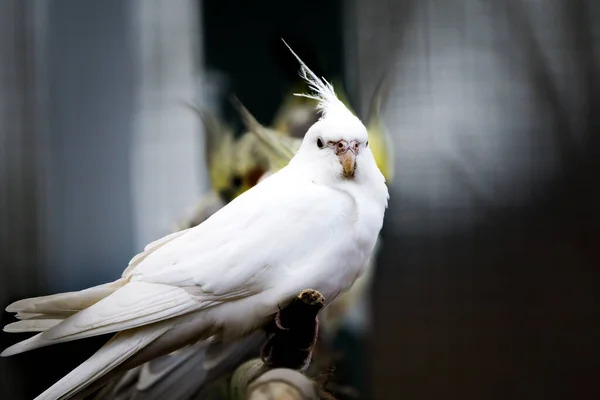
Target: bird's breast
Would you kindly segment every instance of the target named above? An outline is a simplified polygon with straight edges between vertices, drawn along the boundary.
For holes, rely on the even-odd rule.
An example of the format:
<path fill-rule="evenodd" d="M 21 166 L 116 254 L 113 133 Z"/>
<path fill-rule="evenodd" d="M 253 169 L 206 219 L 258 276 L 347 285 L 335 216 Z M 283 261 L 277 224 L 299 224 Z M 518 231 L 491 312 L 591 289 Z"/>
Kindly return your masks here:
<path fill-rule="evenodd" d="M 342 293 L 350 289 L 354 283 L 362 274 L 374 249 L 383 220 L 373 210 L 357 208 L 357 214 L 348 219 L 350 223 L 343 232 L 337 232 L 326 251 L 316 264 L 314 271 L 314 283 L 311 288 L 319 290 L 325 297 L 328 304 Z"/>

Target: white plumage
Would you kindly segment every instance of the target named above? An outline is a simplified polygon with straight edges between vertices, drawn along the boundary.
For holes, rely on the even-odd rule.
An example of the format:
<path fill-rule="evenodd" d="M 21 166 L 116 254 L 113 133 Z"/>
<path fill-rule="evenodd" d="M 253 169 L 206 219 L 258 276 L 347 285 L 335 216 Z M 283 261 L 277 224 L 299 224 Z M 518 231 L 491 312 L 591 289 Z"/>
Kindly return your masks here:
<path fill-rule="evenodd" d="M 4 328 L 11 332 L 36 331 L 40 333 L 5 350 L 1 356 L 7 356 L 49 345 L 113 332 L 117 334 L 94 355 L 36 399 L 67 398 L 84 389 L 89 390 L 109 378 L 112 373 L 135 367 L 151 359 L 212 336 L 231 339 L 246 335 L 263 326 L 279 308 L 283 307 L 305 288 L 320 290 L 328 304 L 350 287 L 362 272 L 372 252 L 382 225 L 388 198 L 387 186 L 370 152 L 366 128 L 336 97 L 332 85 L 318 79 L 299 58 L 302 74 L 315 92 L 311 97 L 318 100 L 323 117 L 309 129 L 298 152 L 288 165 L 234 200 L 197 227 L 169 235 L 150 244 L 132 260 L 120 279 L 114 282 L 81 291 L 18 301 L 8 307 L 6 311 L 15 312 L 21 320 Z"/>

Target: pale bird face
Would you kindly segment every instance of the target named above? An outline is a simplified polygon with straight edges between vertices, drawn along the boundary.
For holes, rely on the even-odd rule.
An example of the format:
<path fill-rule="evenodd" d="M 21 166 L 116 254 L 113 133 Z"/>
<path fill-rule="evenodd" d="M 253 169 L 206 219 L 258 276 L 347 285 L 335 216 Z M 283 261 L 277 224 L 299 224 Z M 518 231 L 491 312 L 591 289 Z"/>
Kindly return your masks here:
<path fill-rule="evenodd" d="M 357 118 L 321 120 L 312 126 L 306 134 L 298 154 L 301 158 L 305 160 L 320 178 L 333 181 L 340 180 L 354 180 L 364 172 L 364 168 L 369 162 L 368 158 L 372 156 L 368 147 L 368 137 L 366 129 Z"/>
<path fill-rule="evenodd" d="M 356 160 L 360 150 L 360 143 L 356 140 L 352 140 L 348 141 L 343 139 L 336 141 L 328 141 L 326 145 L 333 150 L 339 161 L 342 166 L 343 174 L 345 178 L 353 178 L 356 171 Z"/>

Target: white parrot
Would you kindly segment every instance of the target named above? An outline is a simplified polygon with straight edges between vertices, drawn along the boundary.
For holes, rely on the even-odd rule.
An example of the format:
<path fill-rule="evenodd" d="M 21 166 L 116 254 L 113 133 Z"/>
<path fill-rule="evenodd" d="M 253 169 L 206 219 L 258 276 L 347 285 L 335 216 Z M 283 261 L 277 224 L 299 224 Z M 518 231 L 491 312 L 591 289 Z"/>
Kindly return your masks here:
<path fill-rule="evenodd" d="M 299 150 L 288 165 L 232 201 L 198 226 L 166 236 L 146 246 L 143 252 L 135 256 L 118 280 L 84 290 L 22 300 L 9 305 L 6 311 L 16 313 L 20 321 L 7 325 L 4 331 L 13 332 L 39 331 L 37 335 L 7 348 L 1 355 L 8 356 L 50 345 L 110 333 L 117 333 L 91 357 L 35 399 L 65 399 L 82 392 L 88 393 L 110 380 L 113 375 L 212 336 L 225 341 L 249 335 L 269 322 L 280 307 L 284 307 L 305 288 L 318 290 L 329 304 L 349 288 L 362 273 L 370 257 L 381 229 L 389 196 L 385 180 L 378 168 L 369 147 L 366 127 L 337 98 L 333 88 L 326 80 L 317 77 L 290 48 L 301 65 L 301 74 L 315 93 L 301 95 L 318 100 L 317 107 L 322 116 L 307 132 Z"/>

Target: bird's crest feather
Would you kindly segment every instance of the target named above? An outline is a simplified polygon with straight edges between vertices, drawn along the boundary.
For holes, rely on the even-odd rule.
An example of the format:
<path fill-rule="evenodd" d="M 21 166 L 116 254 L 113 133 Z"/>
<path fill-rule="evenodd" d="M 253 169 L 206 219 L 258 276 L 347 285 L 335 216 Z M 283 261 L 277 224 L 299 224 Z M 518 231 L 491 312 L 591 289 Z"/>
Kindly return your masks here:
<path fill-rule="evenodd" d="M 334 90 L 333 85 L 324 78 L 320 78 L 311 70 L 308 67 L 282 38 L 283 42 L 300 64 L 300 76 L 307 82 L 309 87 L 314 92 L 309 94 L 303 93 L 294 93 L 294 95 L 311 99 L 318 101 L 316 108 L 321 114 L 323 119 L 324 118 L 333 111 L 341 111 L 352 114 L 338 98 Z"/>

